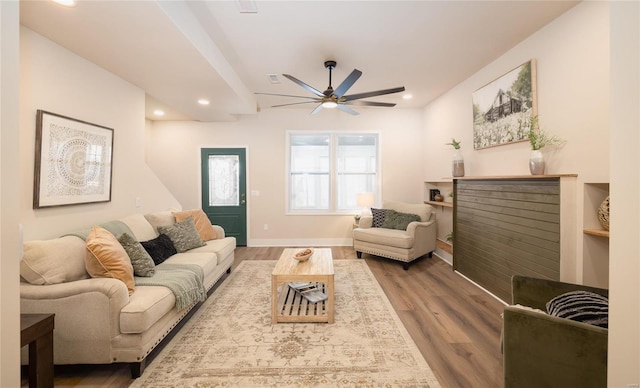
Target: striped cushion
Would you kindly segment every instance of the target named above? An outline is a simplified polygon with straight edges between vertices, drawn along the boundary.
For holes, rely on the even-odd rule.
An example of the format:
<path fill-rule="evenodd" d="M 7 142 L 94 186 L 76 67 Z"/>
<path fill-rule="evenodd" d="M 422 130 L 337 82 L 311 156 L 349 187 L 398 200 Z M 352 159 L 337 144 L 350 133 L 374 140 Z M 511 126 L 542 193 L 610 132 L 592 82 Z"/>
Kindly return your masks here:
<path fill-rule="evenodd" d="M 608 328 L 608 298 L 604 296 L 594 293 L 585 291 L 573 291 L 555 297 L 546 304 L 547 312 L 551 315 L 601 327 Z"/>

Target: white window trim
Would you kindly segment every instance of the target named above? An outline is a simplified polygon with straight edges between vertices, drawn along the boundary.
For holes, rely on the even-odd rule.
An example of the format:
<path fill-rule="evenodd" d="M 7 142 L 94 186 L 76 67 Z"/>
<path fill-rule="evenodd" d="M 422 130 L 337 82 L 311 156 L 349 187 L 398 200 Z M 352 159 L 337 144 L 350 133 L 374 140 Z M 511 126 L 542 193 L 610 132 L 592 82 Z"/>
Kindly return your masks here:
<path fill-rule="evenodd" d="M 301 215 L 306 216 L 310 215 L 327 216 L 342 216 L 355 214 L 362 210 L 358 208 L 337 210 L 336 186 L 337 182 L 337 169 L 335 165 L 335 158 L 337 144 L 336 139 L 336 135 L 356 135 L 373 134 L 377 135 L 377 150 L 375 191 L 374 193 L 375 203 L 372 207 L 379 207 L 382 202 L 382 192 L 381 188 L 382 178 L 382 143 L 380 131 L 351 131 L 347 132 L 339 131 L 312 131 L 286 130 L 285 135 L 286 152 L 285 171 L 285 215 Z M 290 143 L 291 135 L 330 135 L 331 139 L 330 159 L 330 188 L 331 192 L 330 199 L 329 210 L 309 210 L 309 209 L 294 211 L 290 210 L 290 171 L 291 145 Z"/>

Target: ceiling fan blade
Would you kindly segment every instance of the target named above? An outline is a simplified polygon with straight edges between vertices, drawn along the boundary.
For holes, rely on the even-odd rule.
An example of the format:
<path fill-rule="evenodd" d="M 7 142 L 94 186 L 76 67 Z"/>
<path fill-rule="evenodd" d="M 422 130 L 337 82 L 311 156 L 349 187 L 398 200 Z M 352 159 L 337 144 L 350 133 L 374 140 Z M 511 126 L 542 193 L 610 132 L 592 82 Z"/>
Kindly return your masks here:
<path fill-rule="evenodd" d="M 314 94 L 319 97 L 325 97 L 325 95 L 321 92 L 307 84 L 300 80 L 292 76 L 287 74 L 283 74 L 283 76 L 287 78 L 293 82 L 301 86 Z"/>
<path fill-rule="evenodd" d="M 344 112 L 348 113 L 352 115 L 359 115 L 359 112 L 358 112 L 343 104 L 339 104 L 338 103 L 337 108 Z"/>
<path fill-rule="evenodd" d="M 354 94 L 342 97 L 345 102 L 365 98 L 372 97 L 389 94 L 401 92 L 406 89 L 403 87 L 398 87 L 396 88 L 388 89 L 369 92 Z"/>
<path fill-rule="evenodd" d="M 270 107 L 279 107 L 295 105 L 306 104 L 318 102 L 319 101 L 315 100 L 313 101 L 309 101 L 290 103 L 273 105 Z"/>
<path fill-rule="evenodd" d="M 256 92 L 253 94 L 260 95 L 281 96 L 286 97 L 304 98 L 307 99 L 315 99 L 315 97 L 303 96 L 292 95 L 284 94 L 266 93 Z"/>
<path fill-rule="evenodd" d="M 344 103 L 348 105 L 367 106 L 388 107 L 393 107 L 397 104 L 393 103 L 378 102 L 368 101 L 354 100 L 352 101 L 347 101 Z"/>
<path fill-rule="evenodd" d="M 310 115 L 314 115 L 316 114 L 323 109 L 323 106 L 321 102 L 318 106 L 311 111 Z"/>
<path fill-rule="evenodd" d="M 356 69 L 354 69 L 348 77 L 334 90 L 334 94 L 339 98 L 343 96 L 352 85 L 359 79 L 362 74 L 362 72 Z"/>

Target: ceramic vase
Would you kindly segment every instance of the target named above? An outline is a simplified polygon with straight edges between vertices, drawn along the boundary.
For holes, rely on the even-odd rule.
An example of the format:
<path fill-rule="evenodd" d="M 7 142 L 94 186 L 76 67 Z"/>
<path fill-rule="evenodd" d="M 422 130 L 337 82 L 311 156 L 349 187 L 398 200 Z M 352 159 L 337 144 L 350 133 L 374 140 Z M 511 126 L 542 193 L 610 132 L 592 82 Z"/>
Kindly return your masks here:
<path fill-rule="evenodd" d="M 465 175 L 464 164 L 464 160 L 462 155 L 460 151 L 456 149 L 454 152 L 452 162 L 452 176 L 455 177 L 462 177 Z"/>
<path fill-rule="evenodd" d="M 545 170 L 545 163 L 543 155 L 540 150 L 532 150 L 529 163 L 530 171 L 532 175 L 543 175 Z"/>

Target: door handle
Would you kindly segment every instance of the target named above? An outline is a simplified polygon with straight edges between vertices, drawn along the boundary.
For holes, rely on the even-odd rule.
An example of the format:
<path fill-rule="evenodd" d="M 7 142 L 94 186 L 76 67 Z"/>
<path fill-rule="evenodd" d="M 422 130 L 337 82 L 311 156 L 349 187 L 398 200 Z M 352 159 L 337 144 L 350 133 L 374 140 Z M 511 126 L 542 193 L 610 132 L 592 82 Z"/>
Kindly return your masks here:
<path fill-rule="evenodd" d="M 242 199 L 244 200 L 241 200 L 240 204 L 242 204 L 242 205 L 246 204 L 246 200 Z"/>

